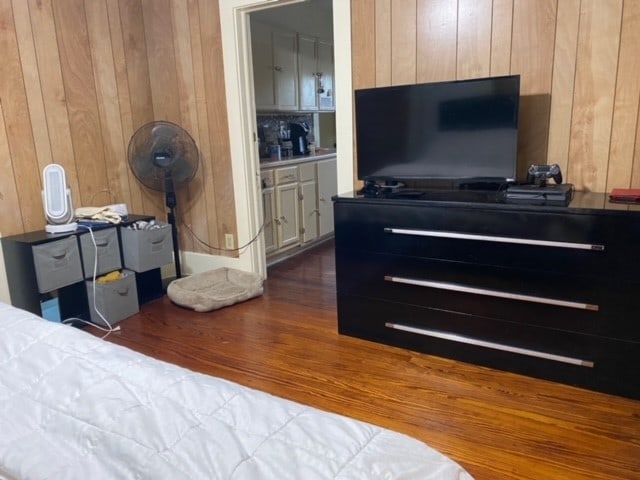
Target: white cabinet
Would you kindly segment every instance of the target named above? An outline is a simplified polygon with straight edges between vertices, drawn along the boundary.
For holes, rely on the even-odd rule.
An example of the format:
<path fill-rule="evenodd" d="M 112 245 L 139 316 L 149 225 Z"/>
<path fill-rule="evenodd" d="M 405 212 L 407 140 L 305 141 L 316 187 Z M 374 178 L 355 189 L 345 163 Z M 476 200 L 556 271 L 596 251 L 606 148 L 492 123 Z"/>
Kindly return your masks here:
<path fill-rule="evenodd" d="M 291 110 L 297 108 L 298 93 L 297 70 L 297 38 L 295 33 L 279 30 L 273 30 L 274 65 L 277 105 L 279 109 Z"/>
<path fill-rule="evenodd" d="M 258 22 L 252 22 L 251 35 L 254 82 L 254 91 L 256 106 L 258 108 L 275 108 L 276 105 L 272 39 L 271 28 L 268 26 Z"/>
<path fill-rule="evenodd" d="M 269 256 L 278 254 L 296 246 L 310 244 L 331 234 L 334 230 L 332 197 L 337 194 L 336 157 L 314 161 L 306 161 L 295 165 L 267 168 L 261 170 L 264 222 L 265 253 Z"/>
<path fill-rule="evenodd" d="M 317 78 L 317 59 L 316 38 L 302 35 L 298 35 L 298 58 L 299 106 L 301 110 L 318 110 Z"/>
<path fill-rule="evenodd" d="M 296 110 L 298 105 L 297 33 L 283 30 L 258 22 L 251 22 L 252 55 L 254 75 L 254 85 L 256 108 L 260 110 Z"/>
<path fill-rule="evenodd" d="M 337 168 L 336 157 L 331 159 L 321 160 L 317 162 L 318 209 L 318 235 L 321 237 L 333 232 L 334 227 L 333 208 L 332 197 L 337 195 Z"/>
<path fill-rule="evenodd" d="M 334 70 L 333 59 L 333 46 L 329 43 L 321 41 L 314 37 L 298 34 L 298 73 L 299 95 L 299 110 L 335 110 L 333 83 Z"/>
<path fill-rule="evenodd" d="M 300 220 L 301 224 L 300 233 L 302 243 L 307 243 L 314 240 L 318 237 L 318 214 L 317 197 L 318 188 L 315 162 L 307 162 L 299 165 L 299 180 Z"/>
<path fill-rule="evenodd" d="M 334 58 L 333 45 L 327 42 L 322 41 L 318 41 L 317 46 L 317 73 L 316 71 L 318 98 L 318 106 L 320 110 L 335 110 L 334 72 Z"/>
<path fill-rule="evenodd" d="M 273 187 L 263 189 L 264 226 L 263 230 L 265 241 L 265 253 L 269 254 L 277 249 L 277 242 L 275 224 L 276 207 L 275 202 L 275 191 Z"/>
<path fill-rule="evenodd" d="M 263 206 L 263 233 L 265 241 L 265 254 L 269 254 L 277 249 L 277 241 L 275 223 L 276 213 L 275 194 L 273 170 L 263 170 L 260 173 L 261 177 Z"/>
<path fill-rule="evenodd" d="M 299 228 L 298 187 L 298 179 L 297 166 L 292 166 L 275 169 L 275 215 L 274 220 L 276 228 L 276 232 L 277 246 L 278 250 L 299 244 L 300 238 Z"/>

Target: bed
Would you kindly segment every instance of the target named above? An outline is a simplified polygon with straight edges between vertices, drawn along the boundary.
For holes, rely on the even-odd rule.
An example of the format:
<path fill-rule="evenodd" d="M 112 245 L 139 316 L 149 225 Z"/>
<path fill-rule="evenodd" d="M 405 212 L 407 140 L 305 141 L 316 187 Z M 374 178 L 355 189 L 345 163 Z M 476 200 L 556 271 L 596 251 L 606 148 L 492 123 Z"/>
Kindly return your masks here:
<path fill-rule="evenodd" d="M 197 373 L 160 361 L 98 338 L 77 328 L 47 321 L 27 312 L 0 302 L 0 478 L 5 479 L 260 479 L 286 480 L 343 479 L 419 479 L 468 480 L 472 477 L 455 462 L 421 442 L 404 435 L 352 419 L 311 408 L 218 378 Z"/>

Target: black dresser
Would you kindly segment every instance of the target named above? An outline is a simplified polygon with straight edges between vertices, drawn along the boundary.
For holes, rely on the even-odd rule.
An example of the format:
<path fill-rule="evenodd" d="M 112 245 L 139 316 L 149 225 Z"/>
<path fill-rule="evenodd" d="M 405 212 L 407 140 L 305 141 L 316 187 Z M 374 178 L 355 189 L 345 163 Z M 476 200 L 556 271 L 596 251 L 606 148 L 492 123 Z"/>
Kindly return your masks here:
<path fill-rule="evenodd" d="M 504 204 L 496 192 L 460 192 L 429 192 L 416 198 L 366 198 L 353 194 L 334 197 L 338 319 L 339 333 L 428 353 L 629 397 L 640 399 L 640 207 L 609 203 L 606 194 L 577 192 L 568 207 Z"/>

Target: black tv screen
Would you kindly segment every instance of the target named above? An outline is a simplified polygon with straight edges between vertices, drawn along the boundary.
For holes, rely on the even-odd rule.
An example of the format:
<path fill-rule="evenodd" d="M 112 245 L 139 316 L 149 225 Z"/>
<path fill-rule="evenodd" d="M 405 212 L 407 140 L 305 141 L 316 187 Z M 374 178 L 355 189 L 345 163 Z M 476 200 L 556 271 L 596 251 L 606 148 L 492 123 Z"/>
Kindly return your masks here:
<path fill-rule="evenodd" d="M 486 181 L 514 181 L 516 172 L 520 75 L 363 89 L 355 91 L 356 138 L 358 178 L 365 181 L 391 181 L 415 179 L 433 179 Z"/>

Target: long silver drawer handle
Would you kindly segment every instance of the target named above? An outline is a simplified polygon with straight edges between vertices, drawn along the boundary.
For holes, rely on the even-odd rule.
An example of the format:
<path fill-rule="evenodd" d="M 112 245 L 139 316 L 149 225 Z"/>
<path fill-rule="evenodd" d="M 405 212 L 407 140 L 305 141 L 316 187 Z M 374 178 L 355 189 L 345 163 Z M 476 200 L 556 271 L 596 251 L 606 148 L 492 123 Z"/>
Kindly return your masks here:
<path fill-rule="evenodd" d="M 395 228 L 388 227 L 383 229 L 387 233 L 422 236 L 469 240 L 484 241 L 542 246 L 585 250 L 604 251 L 606 247 L 603 245 L 541 240 L 522 238 L 472 234 L 454 232 L 411 229 Z"/>
<path fill-rule="evenodd" d="M 434 330 L 414 327 L 397 323 L 387 322 L 384 327 L 436 338 L 477 346 L 529 356 L 546 359 L 579 366 L 593 368 L 595 363 L 591 361 L 524 348 L 493 342 L 478 339 L 461 335 Z"/>
<path fill-rule="evenodd" d="M 385 281 L 440 289 L 468 293 L 517 300 L 560 306 L 584 310 L 599 311 L 599 306 L 580 302 L 575 302 L 545 297 L 518 294 L 514 293 L 466 286 L 453 283 L 436 281 L 422 280 L 385 275 Z"/>

